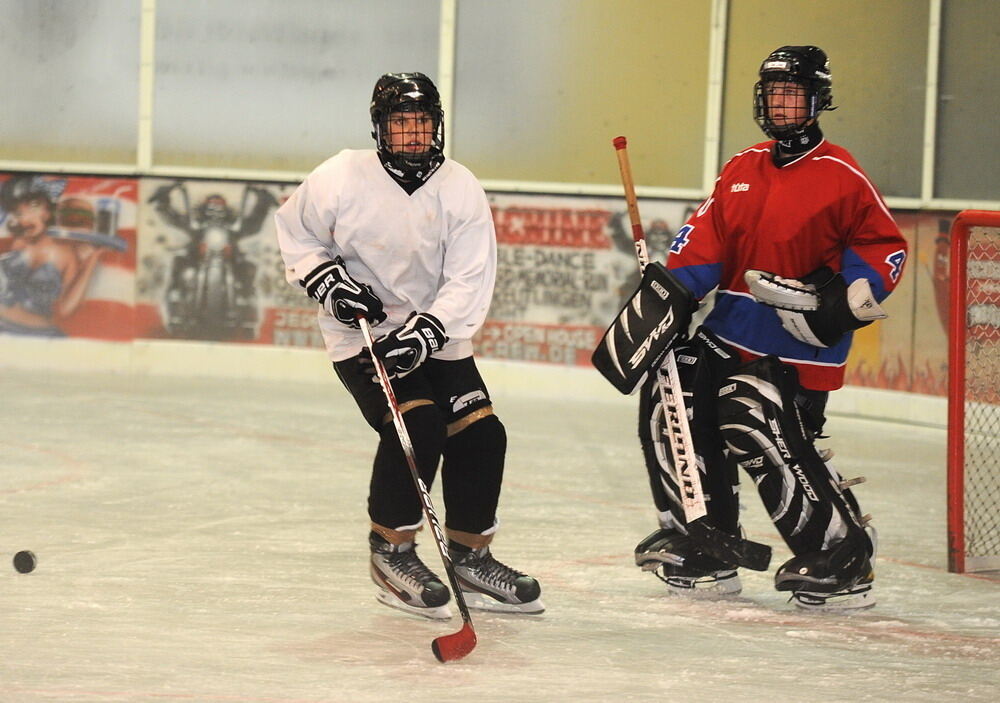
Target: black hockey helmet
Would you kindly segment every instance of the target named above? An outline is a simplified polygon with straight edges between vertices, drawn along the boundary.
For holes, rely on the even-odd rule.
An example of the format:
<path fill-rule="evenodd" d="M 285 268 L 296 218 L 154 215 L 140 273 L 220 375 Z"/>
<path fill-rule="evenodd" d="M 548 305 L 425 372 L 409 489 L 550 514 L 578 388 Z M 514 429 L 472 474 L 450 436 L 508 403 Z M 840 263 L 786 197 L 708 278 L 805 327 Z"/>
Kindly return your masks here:
<path fill-rule="evenodd" d="M 443 114 L 439 92 L 430 78 L 419 72 L 407 73 L 386 73 L 378 79 L 373 92 L 370 109 L 373 130 L 372 135 L 376 142 L 378 154 L 384 167 L 401 179 L 407 181 L 426 181 L 444 160 L 443 151 L 444 147 Z M 394 152 L 390 146 L 389 115 L 396 112 L 424 112 L 431 116 L 433 121 L 429 149 L 421 152 Z"/>
<path fill-rule="evenodd" d="M 832 81 L 827 54 L 817 46 L 783 46 L 772 52 L 762 63 L 759 70 L 760 78 L 754 89 L 754 118 L 760 127 L 769 137 L 779 140 L 790 140 L 802 133 L 807 123 L 817 118 L 821 111 L 836 109 L 832 104 Z M 771 121 L 767 108 L 765 85 L 778 81 L 794 83 L 805 88 L 807 113 L 799 123 L 778 125 Z"/>

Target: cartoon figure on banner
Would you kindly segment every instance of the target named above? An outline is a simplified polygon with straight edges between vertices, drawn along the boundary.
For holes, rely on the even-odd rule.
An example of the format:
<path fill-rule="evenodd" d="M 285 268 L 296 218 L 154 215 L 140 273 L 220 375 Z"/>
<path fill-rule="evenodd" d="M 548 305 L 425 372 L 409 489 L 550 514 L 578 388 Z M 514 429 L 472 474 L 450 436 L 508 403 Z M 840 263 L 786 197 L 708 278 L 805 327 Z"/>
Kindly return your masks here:
<path fill-rule="evenodd" d="M 264 188 L 247 185 L 238 208 L 232 208 L 221 194 L 212 194 L 192 208 L 185 183 L 178 182 L 159 187 L 148 200 L 165 222 L 181 230 L 187 236 L 187 242 L 174 250 L 163 305 L 165 326 L 171 335 L 193 339 L 253 339 L 259 321 L 257 292 L 255 286 L 257 268 L 248 258 L 243 248 L 245 239 L 257 234 L 271 208 L 277 205 L 275 198 Z"/>
<path fill-rule="evenodd" d="M 58 321 L 72 315 L 83 301 L 102 252 L 110 249 L 125 251 L 126 241 L 117 236 L 118 202 L 115 198 L 100 198 L 96 210 L 90 200 L 79 197 L 61 199 L 67 183 L 66 179 L 32 175 L 13 176 L 0 187 L 0 223 L 4 223 L 13 240 L 7 247 L 0 236 L 0 333 L 54 337 L 64 336 Z"/>

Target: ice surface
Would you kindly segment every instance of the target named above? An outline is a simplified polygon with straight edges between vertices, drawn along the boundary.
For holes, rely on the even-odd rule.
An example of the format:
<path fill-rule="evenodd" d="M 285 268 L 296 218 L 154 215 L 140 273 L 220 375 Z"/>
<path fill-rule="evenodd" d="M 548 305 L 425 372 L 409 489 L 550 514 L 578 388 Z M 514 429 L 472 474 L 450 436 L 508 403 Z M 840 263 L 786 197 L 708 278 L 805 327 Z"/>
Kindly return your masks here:
<path fill-rule="evenodd" d="M 948 574 L 945 567 L 944 431 L 834 416 L 827 427 L 844 476 L 867 475 L 868 483 L 855 489 L 880 532 L 876 609 L 849 617 L 799 613 L 771 585 L 772 574 L 743 571 L 744 595 L 731 602 L 693 602 L 665 595 L 661 582 L 632 566 L 631 550 L 655 525 L 629 403 L 565 401 L 514 395 L 494 397 L 509 434 L 508 465 L 495 550 L 499 558 L 541 579 L 547 612 L 537 617 L 473 613 L 480 644 L 466 660 L 442 666 L 430 652 L 433 637 L 458 630 L 462 621 L 431 622 L 377 605 L 367 571 L 365 496 L 375 439 L 332 374 L 325 385 L 0 370 L 0 700 L 5 701 L 592 701 L 1000 701 L 1000 584 L 988 578 Z M 775 547 L 774 567 L 789 557 L 751 488 L 746 486 L 744 521 L 751 537 Z M 39 560 L 34 574 L 17 574 L 9 560 L 21 549 L 33 549 Z M 420 548 L 428 565 L 440 567 L 428 536 Z"/>

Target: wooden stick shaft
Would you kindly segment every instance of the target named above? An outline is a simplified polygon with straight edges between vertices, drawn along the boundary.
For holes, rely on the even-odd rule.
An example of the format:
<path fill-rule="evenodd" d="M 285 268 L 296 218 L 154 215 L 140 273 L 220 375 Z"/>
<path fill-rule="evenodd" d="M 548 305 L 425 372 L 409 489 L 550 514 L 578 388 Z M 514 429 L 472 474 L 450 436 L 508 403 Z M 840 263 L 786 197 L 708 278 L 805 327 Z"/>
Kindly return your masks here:
<path fill-rule="evenodd" d="M 671 448 L 674 458 L 675 474 L 674 478 L 680 491 L 687 523 L 706 516 L 707 512 L 698 468 L 679 379 L 674 352 L 670 348 L 665 356 L 661 366 L 666 369 L 666 377 L 659 370 L 655 372 L 664 411 L 664 421 L 668 429 Z M 640 219 L 625 137 L 621 136 L 613 140 L 618 160 L 640 271 L 644 270 L 649 262 L 644 233 Z"/>
<path fill-rule="evenodd" d="M 628 213 L 638 261 L 641 272 L 648 265 L 649 261 L 644 232 L 639 214 L 632 173 L 627 148 L 627 139 L 621 135 L 613 140 L 618 161 L 621 178 L 624 188 Z"/>

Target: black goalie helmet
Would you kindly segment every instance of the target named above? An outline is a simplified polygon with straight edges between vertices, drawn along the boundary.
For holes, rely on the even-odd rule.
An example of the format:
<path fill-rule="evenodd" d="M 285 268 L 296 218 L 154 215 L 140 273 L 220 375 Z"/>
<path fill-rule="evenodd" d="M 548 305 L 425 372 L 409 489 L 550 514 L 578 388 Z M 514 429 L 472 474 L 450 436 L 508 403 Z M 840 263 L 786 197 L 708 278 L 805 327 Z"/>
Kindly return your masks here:
<path fill-rule="evenodd" d="M 374 88 L 370 109 L 373 131 L 378 153 L 383 166 L 404 181 L 426 181 L 443 162 L 444 137 L 443 114 L 439 93 L 433 82 L 423 73 L 388 73 L 379 78 Z M 420 117 L 407 119 L 407 113 L 415 113 Z"/>
<path fill-rule="evenodd" d="M 824 110 L 833 110 L 831 89 L 832 81 L 827 54 L 817 46 L 782 46 L 771 53 L 762 63 L 759 70 L 760 79 L 754 86 L 754 118 L 762 130 L 770 137 L 777 140 L 788 140 L 802 134 L 807 124 L 813 120 Z M 805 101 L 804 109 L 797 111 L 786 110 L 780 118 L 774 118 L 767 102 L 769 86 L 775 83 L 793 83 L 804 93 Z"/>

